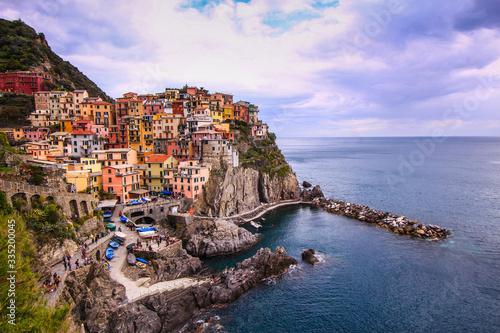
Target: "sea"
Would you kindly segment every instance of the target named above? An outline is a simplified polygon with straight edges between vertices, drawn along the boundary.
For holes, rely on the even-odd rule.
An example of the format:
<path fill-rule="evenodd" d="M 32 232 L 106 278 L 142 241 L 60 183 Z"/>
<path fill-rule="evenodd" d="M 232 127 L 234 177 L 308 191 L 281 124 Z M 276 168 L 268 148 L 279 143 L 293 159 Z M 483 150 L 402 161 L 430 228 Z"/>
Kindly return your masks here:
<path fill-rule="evenodd" d="M 449 238 L 435 242 L 399 235 L 360 221 L 337 215 L 306 205 L 283 208 L 266 215 L 261 222 L 263 228 L 257 231 L 250 226 L 244 227 L 261 235 L 259 243 L 248 250 L 229 256 L 207 260 L 206 265 L 219 269 L 229 267 L 253 255 L 260 247 L 283 248 L 300 263 L 283 276 L 269 280 L 248 291 L 232 304 L 206 311 L 203 315 L 218 322 L 209 330 L 229 332 L 500 332 L 500 137 L 456 137 L 440 138 L 418 137 L 378 138 L 280 138 L 278 144 L 301 184 L 305 180 L 314 185 L 319 184 L 327 197 L 365 205 L 378 210 L 399 214 L 426 224 L 434 224 L 450 230 L 452 234 Z M 313 266 L 300 261 L 302 251 L 309 248 L 316 250 L 321 262 Z"/>

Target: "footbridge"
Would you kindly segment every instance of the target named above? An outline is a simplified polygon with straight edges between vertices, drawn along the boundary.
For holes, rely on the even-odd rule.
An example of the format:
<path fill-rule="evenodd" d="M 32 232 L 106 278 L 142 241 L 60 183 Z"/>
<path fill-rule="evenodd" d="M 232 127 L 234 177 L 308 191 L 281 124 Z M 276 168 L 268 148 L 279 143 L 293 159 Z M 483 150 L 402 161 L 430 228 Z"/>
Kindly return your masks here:
<path fill-rule="evenodd" d="M 65 215 L 69 217 L 80 217 L 90 215 L 99 202 L 97 198 L 90 194 L 63 192 L 60 189 L 42 186 L 38 186 L 15 182 L 0 180 L 0 191 L 5 192 L 8 201 L 12 204 L 16 201 L 24 200 L 29 205 L 42 197 L 47 201 L 52 201 L 59 205 L 62 209 Z"/>
<path fill-rule="evenodd" d="M 135 223 L 149 223 L 158 222 L 166 218 L 168 213 L 175 213 L 179 212 L 182 207 L 182 200 L 176 199 L 166 199 L 165 201 L 159 202 L 151 202 L 139 205 L 133 206 L 125 206 L 122 213 L 126 214 L 127 218 Z"/>

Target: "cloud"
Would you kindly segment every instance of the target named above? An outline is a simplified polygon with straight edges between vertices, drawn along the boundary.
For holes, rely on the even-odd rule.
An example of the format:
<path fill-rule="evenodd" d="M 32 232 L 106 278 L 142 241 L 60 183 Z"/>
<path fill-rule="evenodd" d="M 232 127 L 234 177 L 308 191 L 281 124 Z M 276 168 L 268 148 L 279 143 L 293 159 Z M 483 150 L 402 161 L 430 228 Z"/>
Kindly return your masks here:
<path fill-rule="evenodd" d="M 232 92 L 236 99 L 249 100 L 260 106 L 261 118 L 270 123 L 271 129 L 283 135 L 373 135 L 392 134 L 387 129 L 423 135 L 428 134 L 429 128 L 441 121 L 446 108 L 473 94 L 481 79 L 500 74 L 497 4 L 492 1 L 459 2 L 448 0 L 438 1 L 361 0 L 354 2 L 315 0 L 189 1 L 183 0 L 161 1 L 150 0 L 142 1 L 55 0 L 34 2 L 22 0 L 13 3 L 0 0 L 0 16 L 10 19 L 21 18 L 40 32 L 44 32 L 53 50 L 76 66 L 112 96 L 117 97 L 130 90 L 142 93 L 160 92 L 166 87 L 181 86 L 186 83 L 201 86 L 213 91 Z M 494 94 L 483 100 L 475 115 L 495 121 L 500 118 L 493 104 Z M 479 119 L 463 119 L 462 133 L 481 132 Z M 490 88 L 497 93 L 500 86 Z"/>

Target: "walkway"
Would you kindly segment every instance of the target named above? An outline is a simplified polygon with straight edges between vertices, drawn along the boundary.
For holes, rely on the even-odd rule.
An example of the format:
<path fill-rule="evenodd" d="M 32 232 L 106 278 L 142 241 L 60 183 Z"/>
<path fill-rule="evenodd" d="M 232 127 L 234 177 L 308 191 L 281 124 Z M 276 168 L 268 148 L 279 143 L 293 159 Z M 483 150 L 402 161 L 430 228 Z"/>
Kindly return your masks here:
<path fill-rule="evenodd" d="M 287 206 L 291 205 L 295 205 L 303 203 L 301 199 L 292 199 L 290 200 L 285 200 L 274 203 L 267 204 L 263 204 L 247 212 L 242 213 L 238 214 L 228 217 L 220 217 L 220 219 L 228 220 L 237 219 L 242 219 L 244 224 L 258 218 L 278 208 Z M 233 222 L 238 223 L 238 220 Z"/>
<path fill-rule="evenodd" d="M 150 279 L 141 279 L 137 281 L 133 281 L 125 277 L 121 271 L 123 265 L 127 263 L 126 258 L 128 253 L 126 249 L 127 245 L 136 242 L 138 235 L 135 231 L 127 229 L 125 223 L 121 222 L 118 212 L 122 210 L 124 206 L 117 205 L 112 218 L 118 229 L 121 225 L 122 231 L 127 235 L 127 239 L 115 252 L 114 258 L 109 262 L 110 266 L 109 272 L 111 277 L 118 282 L 125 286 L 128 300 L 132 302 L 144 297 L 165 291 L 181 288 L 185 288 L 206 283 L 206 281 L 197 281 L 191 278 L 184 278 L 168 281 L 160 282 L 147 287 L 142 286 Z M 53 306 L 64 288 L 64 283 L 66 275 L 70 271 L 65 271 L 62 261 L 51 267 L 51 274 L 57 273 L 62 279 L 58 289 L 54 292 L 46 294 L 48 299 L 49 305 Z M 88 245 L 87 253 L 91 251 L 96 247 L 105 242 L 109 242 L 114 233 L 110 233 L 106 237 L 99 239 L 97 243 Z M 71 259 L 73 270 L 75 267 L 76 258 L 83 262 L 81 251 Z M 152 245 L 154 251 L 160 248 L 154 241 Z"/>

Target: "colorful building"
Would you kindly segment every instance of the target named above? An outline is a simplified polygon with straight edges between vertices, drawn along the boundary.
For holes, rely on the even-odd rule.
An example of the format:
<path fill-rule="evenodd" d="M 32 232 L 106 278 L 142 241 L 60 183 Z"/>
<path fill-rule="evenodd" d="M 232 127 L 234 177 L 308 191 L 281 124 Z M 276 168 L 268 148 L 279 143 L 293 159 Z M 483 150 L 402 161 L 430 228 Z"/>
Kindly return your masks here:
<path fill-rule="evenodd" d="M 102 177 L 103 191 L 114 194 L 116 199 L 121 203 L 127 202 L 130 198 L 130 192 L 140 189 L 140 175 L 139 171 L 135 170 L 133 165 L 125 164 L 121 165 L 106 166 L 102 168 Z"/>
<path fill-rule="evenodd" d="M 211 166 L 199 164 L 199 161 L 188 160 L 190 161 L 179 162 L 178 167 L 178 172 L 173 175 L 173 191 L 175 196 L 185 197 L 192 199 L 196 199 L 200 197 L 204 191 L 206 182 L 207 182 L 210 174 Z"/>
<path fill-rule="evenodd" d="M 150 191 L 155 191 L 157 192 L 165 190 L 169 190 L 173 187 L 169 183 L 168 171 L 172 171 L 172 177 L 173 175 L 173 170 L 177 171 L 178 162 L 173 156 L 169 156 L 164 154 L 154 154 L 149 156 L 146 160 L 147 169 L 144 171 L 143 178 L 143 185 L 147 187 Z"/>
<path fill-rule="evenodd" d="M 50 75 L 43 73 L 38 73 L 27 71 L 19 71 L 15 72 L 10 72 L 0 73 L 0 91 L 12 92 L 15 93 L 28 94 L 32 95 L 37 92 L 41 91 L 48 90 L 48 83 L 53 84 L 53 79 Z"/>

